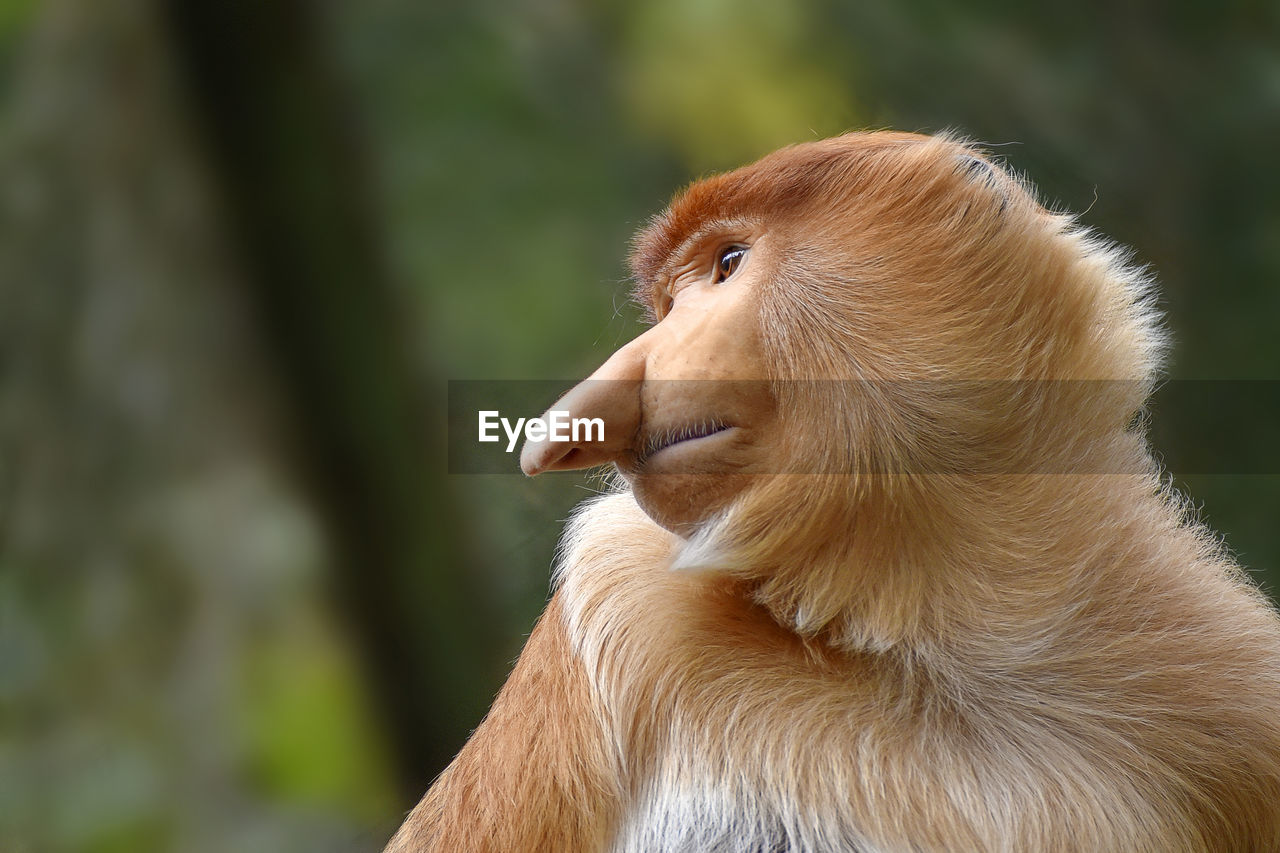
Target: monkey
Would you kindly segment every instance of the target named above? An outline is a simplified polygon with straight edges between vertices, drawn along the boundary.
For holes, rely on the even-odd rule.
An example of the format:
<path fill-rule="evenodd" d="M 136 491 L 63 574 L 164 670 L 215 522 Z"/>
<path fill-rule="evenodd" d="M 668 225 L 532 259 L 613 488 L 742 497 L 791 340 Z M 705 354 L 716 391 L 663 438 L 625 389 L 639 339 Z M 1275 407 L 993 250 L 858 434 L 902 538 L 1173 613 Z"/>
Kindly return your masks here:
<path fill-rule="evenodd" d="M 876 130 L 799 144 L 687 187 L 637 235 L 630 260 L 636 291 L 652 323 L 554 406 L 606 424 L 603 441 L 527 441 L 520 455 L 524 473 L 612 466 L 619 483 L 579 508 L 564 530 L 549 603 L 488 715 L 390 841 L 387 851 L 863 851 L 1122 851 L 1126 853 L 1280 850 L 1280 617 L 1167 481 L 1146 443 L 1143 413 L 1168 345 L 1149 276 L 1119 247 L 1040 203 L 1031 184 L 964 139 Z"/>

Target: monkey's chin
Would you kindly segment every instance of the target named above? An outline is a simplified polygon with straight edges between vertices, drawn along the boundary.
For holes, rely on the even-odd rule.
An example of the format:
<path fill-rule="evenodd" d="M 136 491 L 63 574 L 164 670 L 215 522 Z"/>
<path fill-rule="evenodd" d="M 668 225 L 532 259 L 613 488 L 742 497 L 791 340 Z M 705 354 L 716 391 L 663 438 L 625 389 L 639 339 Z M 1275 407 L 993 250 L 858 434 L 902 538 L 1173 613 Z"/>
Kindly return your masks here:
<path fill-rule="evenodd" d="M 698 532 L 700 525 L 714 518 L 754 482 L 756 475 L 750 473 L 750 466 L 740 456 L 728 431 L 665 448 L 638 466 L 617 466 L 643 511 L 659 525 L 683 538 Z"/>
<path fill-rule="evenodd" d="M 698 531 L 703 524 L 714 518 L 742 492 L 750 479 L 750 475 L 738 474 L 662 474 L 626 477 L 638 505 L 658 525 L 682 537 L 689 537 Z"/>

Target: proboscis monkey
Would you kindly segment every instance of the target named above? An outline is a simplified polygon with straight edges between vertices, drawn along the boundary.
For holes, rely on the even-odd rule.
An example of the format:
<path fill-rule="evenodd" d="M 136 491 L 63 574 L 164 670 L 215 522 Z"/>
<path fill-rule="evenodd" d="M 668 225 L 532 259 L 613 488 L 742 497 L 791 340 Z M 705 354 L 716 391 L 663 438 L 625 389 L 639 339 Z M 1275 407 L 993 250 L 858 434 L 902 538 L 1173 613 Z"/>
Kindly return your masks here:
<path fill-rule="evenodd" d="M 654 323 L 555 407 L 606 421 L 604 441 L 526 443 L 520 461 L 527 474 L 613 463 L 626 485 L 581 507 L 566 530 L 552 599 L 490 714 L 391 841 L 389 851 L 867 851 L 1074 851 L 1130 853 L 1280 850 L 1280 619 L 1162 479 L 1137 419 L 1164 348 L 1148 280 L 1114 247 L 1039 205 L 1026 185 L 960 141 L 896 133 L 857 133 L 784 149 L 742 169 L 693 184 L 638 236 L 631 265 Z"/>

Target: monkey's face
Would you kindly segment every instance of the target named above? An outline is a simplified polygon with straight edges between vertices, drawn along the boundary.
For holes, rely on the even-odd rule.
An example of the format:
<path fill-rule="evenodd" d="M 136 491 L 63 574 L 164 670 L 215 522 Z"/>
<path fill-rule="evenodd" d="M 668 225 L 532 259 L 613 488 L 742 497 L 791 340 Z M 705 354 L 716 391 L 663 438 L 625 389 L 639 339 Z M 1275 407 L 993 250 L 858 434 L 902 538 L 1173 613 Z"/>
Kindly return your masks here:
<path fill-rule="evenodd" d="M 578 440 L 526 442 L 520 462 L 527 475 L 613 463 L 631 486 L 639 504 L 658 524 L 682 534 L 725 507 L 768 464 L 778 425 L 776 402 L 767 376 L 762 344 L 760 297 L 770 260 L 768 242 L 759 230 L 740 226 L 719 228 L 687 243 L 671 257 L 670 269 L 654 307 L 655 325 L 622 348 L 551 408 L 567 412 L 570 419 L 602 419 L 604 440 L 584 430 Z"/>
<path fill-rule="evenodd" d="M 793 491 L 756 514 L 757 531 L 809 525 L 821 510 L 843 525 L 873 491 L 906 505 L 904 481 L 876 474 L 1079 469 L 1078 462 L 1124 429 L 1143 399 L 1159 337 L 1141 302 L 1138 280 L 1063 218 L 1047 212 L 1013 179 L 959 143 L 905 134 L 855 134 L 783 149 L 747 167 L 698 182 L 684 191 L 638 236 L 631 261 L 640 301 L 650 308 L 655 322 L 552 408 L 573 420 L 602 420 L 605 439 L 586 429 L 570 440 L 528 442 L 520 460 L 526 474 L 613 463 L 630 483 L 640 505 L 658 524 L 685 535 L 734 504 L 731 519 L 791 481 Z M 767 477 L 794 473 L 823 473 L 824 477 Z M 1054 443 L 1027 439 L 1055 435 Z"/>

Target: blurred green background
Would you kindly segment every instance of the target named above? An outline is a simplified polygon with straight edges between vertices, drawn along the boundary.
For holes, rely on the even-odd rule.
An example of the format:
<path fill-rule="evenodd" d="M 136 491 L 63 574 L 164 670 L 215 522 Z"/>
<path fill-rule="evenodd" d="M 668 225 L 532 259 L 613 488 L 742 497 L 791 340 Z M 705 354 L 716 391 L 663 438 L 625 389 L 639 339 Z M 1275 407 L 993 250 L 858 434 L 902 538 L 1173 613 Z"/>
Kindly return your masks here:
<path fill-rule="evenodd" d="M 154 0 L 3 0 L 0 7 L 0 851 L 375 851 L 483 714 L 542 605 L 560 521 L 595 486 L 587 477 L 447 476 L 444 465 L 445 380 L 579 378 L 638 329 L 622 266 L 630 233 L 691 178 L 745 162 L 778 146 L 855 128 L 956 129 L 983 142 L 1042 187 L 1045 198 L 1134 249 L 1158 274 L 1175 341 L 1172 378 L 1280 378 L 1280 8 L 1274 2 L 1073 4 L 704 0 L 537 0 L 183 3 Z M 1267 465 L 1181 479 L 1204 515 L 1269 590 L 1280 582 L 1280 480 Z M 1248 415 L 1155 408 L 1158 449 L 1173 456 L 1206 445 L 1275 447 L 1280 409 L 1273 386 L 1257 382 Z"/>

